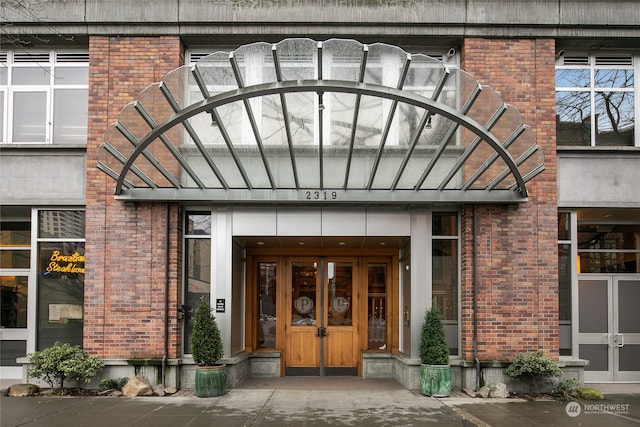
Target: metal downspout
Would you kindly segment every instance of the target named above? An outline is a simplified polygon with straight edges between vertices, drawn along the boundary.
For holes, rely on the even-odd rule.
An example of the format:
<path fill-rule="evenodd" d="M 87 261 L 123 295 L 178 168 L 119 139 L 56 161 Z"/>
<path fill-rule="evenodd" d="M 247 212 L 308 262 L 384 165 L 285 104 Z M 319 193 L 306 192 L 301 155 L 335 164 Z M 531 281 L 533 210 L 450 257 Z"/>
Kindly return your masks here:
<path fill-rule="evenodd" d="M 477 230 L 476 228 L 477 224 L 477 205 L 473 204 L 473 236 L 472 243 L 473 247 L 472 252 L 473 263 L 472 268 L 473 284 L 472 282 L 473 302 L 473 353 L 476 372 L 475 391 L 480 390 L 480 373 L 481 375 L 480 362 L 478 356 L 478 342 L 477 319 L 477 244 L 476 240 Z"/>
<path fill-rule="evenodd" d="M 165 291 L 164 300 L 165 304 L 164 311 L 165 316 L 164 323 L 164 340 L 161 377 L 162 377 L 162 385 L 166 387 L 166 369 L 168 350 L 169 310 L 169 259 L 170 261 L 169 251 L 170 237 L 169 239 L 170 227 L 170 204 L 166 203 L 166 221 L 165 244 Z"/>

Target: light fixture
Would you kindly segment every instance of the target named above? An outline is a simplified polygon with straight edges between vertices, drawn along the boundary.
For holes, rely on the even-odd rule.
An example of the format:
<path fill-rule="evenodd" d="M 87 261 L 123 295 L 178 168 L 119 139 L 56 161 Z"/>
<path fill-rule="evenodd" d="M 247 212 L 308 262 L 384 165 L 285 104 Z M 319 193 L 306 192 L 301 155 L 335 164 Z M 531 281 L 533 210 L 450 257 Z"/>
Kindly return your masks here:
<path fill-rule="evenodd" d="M 339 244 L 337 245 L 342 246 L 346 246 L 346 242 L 342 241 L 341 241 L 337 243 Z"/>
<path fill-rule="evenodd" d="M 259 246 L 264 246 L 265 242 L 263 241 L 258 241 L 257 244 Z"/>
<path fill-rule="evenodd" d="M 304 246 L 305 243 L 303 241 L 299 241 L 298 244 L 300 246 Z"/>

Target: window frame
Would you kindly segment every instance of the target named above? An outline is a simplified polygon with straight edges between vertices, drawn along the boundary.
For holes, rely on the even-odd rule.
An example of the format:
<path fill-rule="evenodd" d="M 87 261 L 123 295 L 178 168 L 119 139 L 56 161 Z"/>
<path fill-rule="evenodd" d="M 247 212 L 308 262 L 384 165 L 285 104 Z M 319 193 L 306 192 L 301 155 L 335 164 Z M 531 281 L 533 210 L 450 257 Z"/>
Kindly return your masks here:
<path fill-rule="evenodd" d="M 589 131 L 590 145 L 563 145 L 558 141 L 558 147 L 630 147 L 626 145 L 606 145 L 598 144 L 597 121 L 596 94 L 605 92 L 620 93 L 630 93 L 633 97 L 633 128 L 634 138 L 632 147 L 640 147 L 640 137 L 637 126 L 640 110 L 640 95 L 638 77 L 640 73 L 640 55 L 629 53 L 597 53 L 571 52 L 559 55 L 556 60 L 555 71 L 555 94 L 562 92 L 585 93 L 589 94 Z M 629 87 L 614 87 L 596 86 L 596 74 L 597 70 L 631 70 L 633 74 L 633 84 Z M 559 86 L 557 80 L 557 74 L 559 70 L 589 70 L 589 87 L 569 86 Z M 623 58 L 630 58 L 630 64 L 624 64 Z M 557 114 L 558 110 L 557 97 L 555 106 Z M 620 63 L 615 63 L 618 57 Z"/>

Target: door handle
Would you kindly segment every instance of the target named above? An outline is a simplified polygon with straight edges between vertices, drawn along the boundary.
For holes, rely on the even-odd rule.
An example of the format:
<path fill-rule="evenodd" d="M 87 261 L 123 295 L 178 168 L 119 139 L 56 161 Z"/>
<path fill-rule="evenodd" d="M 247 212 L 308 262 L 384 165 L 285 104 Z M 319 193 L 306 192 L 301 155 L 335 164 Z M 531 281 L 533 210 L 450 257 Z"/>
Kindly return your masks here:
<path fill-rule="evenodd" d="M 622 348 L 624 345 L 624 335 L 622 334 L 616 334 L 616 341 L 615 339 L 618 348 Z M 620 341 L 619 343 L 617 337 L 620 337 Z"/>
<path fill-rule="evenodd" d="M 613 334 L 607 334 L 607 339 L 608 345 L 610 348 L 613 347 Z"/>
<path fill-rule="evenodd" d="M 327 336 L 326 329 L 325 327 L 319 327 L 317 331 L 317 336 L 322 338 L 323 337 Z"/>

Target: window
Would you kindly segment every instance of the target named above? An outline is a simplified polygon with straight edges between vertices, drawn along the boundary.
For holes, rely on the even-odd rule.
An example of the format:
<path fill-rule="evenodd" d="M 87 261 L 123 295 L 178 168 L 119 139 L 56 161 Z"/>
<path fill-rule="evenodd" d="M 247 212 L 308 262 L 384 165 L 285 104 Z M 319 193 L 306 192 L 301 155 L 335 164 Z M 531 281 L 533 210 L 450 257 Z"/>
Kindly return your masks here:
<path fill-rule="evenodd" d="M 635 133 L 636 112 L 635 107 L 635 86 L 634 79 L 638 58 L 628 54 L 594 54 L 574 55 L 566 54 L 559 58 L 556 67 L 556 130 L 558 146 L 640 146 L 640 142 Z"/>
<path fill-rule="evenodd" d="M 62 342 L 74 345 L 82 345 L 83 311 L 84 303 L 85 247 L 84 237 L 85 221 L 85 211 L 69 210 L 40 210 L 38 214 L 38 254 L 37 277 L 38 294 L 37 299 L 37 350 L 50 347 L 56 342 Z"/>
<path fill-rule="evenodd" d="M 18 52 L 10 51 L 0 53 L 0 143 L 24 143 L 85 145 L 87 140 L 89 56 L 87 52 L 48 51 Z"/>
<path fill-rule="evenodd" d="M 583 273 L 610 273 L 623 274 L 627 273 L 634 274 L 640 273 L 640 224 L 613 224 L 601 223 L 597 224 L 581 223 L 578 226 L 578 243 L 579 271 Z"/>
<path fill-rule="evenodd" d="M 441 313 L 447 341 L 451 355 L 458 355 L 458 324 L 459 300 L 458 296 L 459 282 L 459 230 L 457 213 L 441 213 L 437 212 L 433 214 L 432 227 L 432 268 L 433 288 L 432 292 L 433 306 L 438 308 Z"/>
<path fill-rule="evenodd" d="M 185 307 L 184 338 L 184 353 L 191 354 L 191 341 L 196 309 L 202 299 L 209 302 L 210 298 L 211 278 L 211 214 L 207 212 L 187 212 L 186 217 L 184 244 L 185 262 L 185 290 L 184 303 Z"/>
<path fill-rule="evenodd" d="M 568 212 L 559 212 L 558 217 L 558 286 L 560 338 L 560 355 L 565 355 L 569 356 L 572 354 L 571 335 L 571 318 L 572 314 L 571 305 L 571 295 L 573 271 L 572 269 L 571 224 L 571 214 Z"/>

